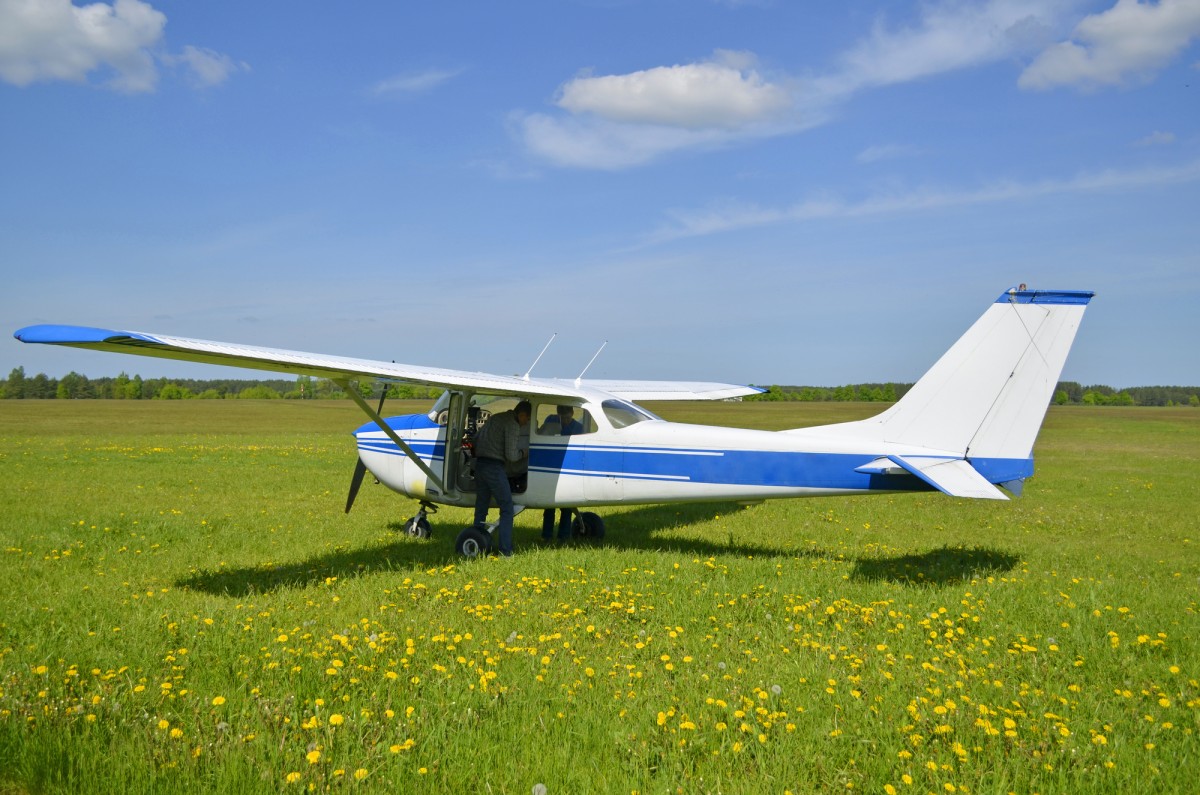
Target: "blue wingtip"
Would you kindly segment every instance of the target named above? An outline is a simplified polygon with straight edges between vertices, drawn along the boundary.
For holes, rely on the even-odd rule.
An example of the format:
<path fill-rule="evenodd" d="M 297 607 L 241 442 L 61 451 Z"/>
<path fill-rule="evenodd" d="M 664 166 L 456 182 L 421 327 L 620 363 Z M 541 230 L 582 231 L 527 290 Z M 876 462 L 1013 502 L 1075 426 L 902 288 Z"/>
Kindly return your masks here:
<path fill-rule="evenodd" d="M 46 324 L 25 327 L 14 332 L 14 336 L 17 340 L 27 343 L 58 344 L 91 344 L 100 343 L 116 338 L 154 340 L 143 335 L 120 331 L 90 327 L 66 325 Z"/>

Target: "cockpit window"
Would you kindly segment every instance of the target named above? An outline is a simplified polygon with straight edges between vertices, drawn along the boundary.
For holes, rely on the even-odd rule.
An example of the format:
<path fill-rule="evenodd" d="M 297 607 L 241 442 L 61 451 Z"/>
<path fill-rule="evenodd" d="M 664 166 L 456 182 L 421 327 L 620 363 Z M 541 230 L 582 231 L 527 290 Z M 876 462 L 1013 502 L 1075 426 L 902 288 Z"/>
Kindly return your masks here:
<path fill-rule="evenodd" d="M 623 428 L 647 420 L 659 420 L 660 418 L 640 407 L 626 401 L 615 399 L 609 399 L 602 403 L 603 411 L 614 428 Z"/>
<path fill-rule="evenodd" d="M 594 433 L 597 429 L 596 424 L 587 409 L 563 404 L 541 403 L 535 409 L 534 426 L 538 435 L 545 436 L 556 436 Z"/>

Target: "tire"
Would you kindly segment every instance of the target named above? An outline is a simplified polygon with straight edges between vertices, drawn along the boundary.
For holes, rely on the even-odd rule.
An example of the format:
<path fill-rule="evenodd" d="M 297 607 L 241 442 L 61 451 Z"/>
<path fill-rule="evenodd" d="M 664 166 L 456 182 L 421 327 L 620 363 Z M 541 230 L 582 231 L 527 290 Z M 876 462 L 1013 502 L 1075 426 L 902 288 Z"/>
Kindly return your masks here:
<path fill-rule="evenodd" d="M 579 512 L 573 520 L 572 525 L 572 532 L 574 536 L 590 540 L 598 541 L 603 539 L 605 534 L 605 526 L 603 520 L 597 514 L 589 512 Z"/>
<path fill-rule="evenodd" d="M 431 537 L 431 526 L 428 520 L 424 516 L 418 517 L 414 516 L 404 524 L 404 532 L 409 536 L 426 539 Z"/>
<path fill-rule="evenodd" d="M 464 557 L 471 559 L 486 556 L 490 547 L 490 539 L 489 534 L 473 526 L 465 529 L 459 534 L 455 544 L 456 551 Z"/>

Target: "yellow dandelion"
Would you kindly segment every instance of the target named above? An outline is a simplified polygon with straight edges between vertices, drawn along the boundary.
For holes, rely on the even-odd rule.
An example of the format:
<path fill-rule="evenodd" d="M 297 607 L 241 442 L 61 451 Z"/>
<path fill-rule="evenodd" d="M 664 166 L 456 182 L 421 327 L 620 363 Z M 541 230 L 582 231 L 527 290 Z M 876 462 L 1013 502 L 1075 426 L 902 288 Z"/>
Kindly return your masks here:
<path fill-rule="evenodd" d="M 338 713 L 334 713 L 329 717 L 328 721 L 331 726 L 338 726 L 343 724 L 345 720 L 344 716 Z"/>
<path fill-rule="evenodd" d="M 292 771 L 288 773 L 285 778 L 285 781 L 290 784 L 299 781 L 302 777 L 300 773 Z"/>
<path fill-rule="evenodd" d="M 318 750 L 314 750 L 307 753 L 305 758 L 310 765 L 314 765 L 318 763 L 321 757 L 321 752 Z"/>
<path fill-rule="evenodd" d="M 226 703 L 226 699 L 222 696 L 217 696 L 213 698 L 212 703 L 213 706 L 220 706 Z"/>
<path fill-rule="evenodd" d="M 364 779 L 369 775 L 368 771 L 364 768 L 356 769 L 353 775 L 356 780 L 360 781 Z"/>

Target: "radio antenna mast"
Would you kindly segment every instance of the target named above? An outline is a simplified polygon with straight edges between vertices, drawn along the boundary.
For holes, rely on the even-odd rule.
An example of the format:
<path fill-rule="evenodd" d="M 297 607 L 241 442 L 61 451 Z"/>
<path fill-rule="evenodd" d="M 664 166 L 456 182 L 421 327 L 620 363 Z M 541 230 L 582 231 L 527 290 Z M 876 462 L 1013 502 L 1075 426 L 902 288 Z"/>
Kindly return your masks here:
<path fill-rule="evenodd" d="M 580 386 L 583 376 L 602 351 L 607 344 L 607 340 L 605 340 L 597 351 L 575 380 L 574 383 L 577 389 Z"/>
<path fill-rule="evenodd" d="M 532 371 L 556 337 L 558 333 L 554 332 L 551 337 L 525 373 L 522 379 L 527 382 L 530 380 L 530 375 Z"/>

